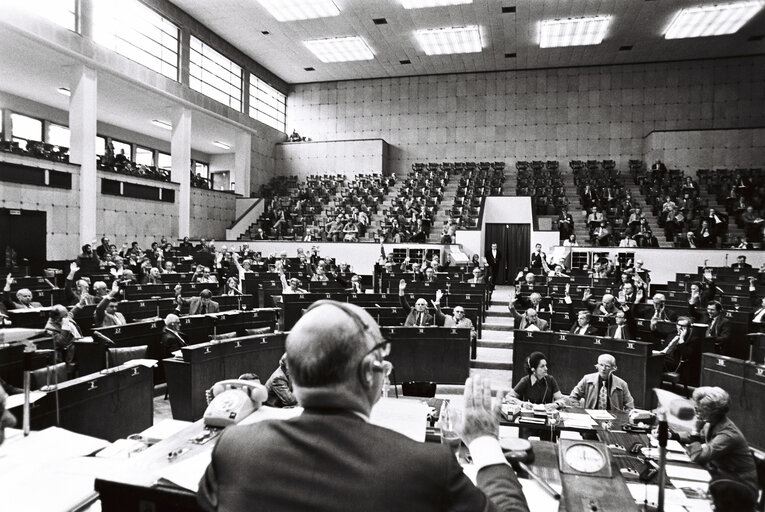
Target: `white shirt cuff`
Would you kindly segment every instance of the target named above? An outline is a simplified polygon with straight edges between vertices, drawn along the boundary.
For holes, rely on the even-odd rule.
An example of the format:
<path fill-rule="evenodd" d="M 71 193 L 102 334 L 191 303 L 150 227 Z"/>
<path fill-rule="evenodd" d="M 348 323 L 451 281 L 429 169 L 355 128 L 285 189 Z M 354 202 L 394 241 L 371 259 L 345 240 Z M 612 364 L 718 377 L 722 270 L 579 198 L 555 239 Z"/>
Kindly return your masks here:
<path fill-rule="evenodd" d="M 507 464 L 507 461 L 500 446 L 498 439 L 492 436 L 485 435 L 475 439 L 468 446 L 476 471 L 488 466 L 498 464 Z"/>
<path fill-rule="evenodd" d="M 571 300 L 570 296 L 566 296 L 565 295 L 564 300 L 566 304 L 571 304 L 572 302 L 572 298 Z"/>

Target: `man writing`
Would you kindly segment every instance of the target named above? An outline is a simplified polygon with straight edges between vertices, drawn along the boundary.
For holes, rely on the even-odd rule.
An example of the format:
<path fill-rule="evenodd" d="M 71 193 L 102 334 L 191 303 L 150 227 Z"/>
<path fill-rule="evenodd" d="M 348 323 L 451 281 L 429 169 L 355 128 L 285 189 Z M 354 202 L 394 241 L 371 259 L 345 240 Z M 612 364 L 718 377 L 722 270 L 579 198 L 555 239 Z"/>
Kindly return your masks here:
<path fill-rule="evenodd" d="M 226 429 L 219 439 L 199 488 L 198 500 L 205 510 L 247 511 L 254 509 L 276 511 L 340 511 L 362 509 L 370 512 L 396 510 L 482 510 L 528 511 L 516 475 L 505 461 L 497 440 L 499 417 L 491 402 L 490 388 L 480 377 L 466 381 L 463 420 L 457 428 L 468 446 L 477 469 L 478 489 L 467 479 L 452 453 L 442 445 L 419 443 L 368 422 L 372 407 L 382 395 L 384 358 L 389 349 L 372 317 L 358 306 L 330 301 L 319 301 L 310 307 L 293 328 L 286 340 L 286 353 L 296 398 L 305 409 L 302 415 L 289 420 L 266 421 Z"/>

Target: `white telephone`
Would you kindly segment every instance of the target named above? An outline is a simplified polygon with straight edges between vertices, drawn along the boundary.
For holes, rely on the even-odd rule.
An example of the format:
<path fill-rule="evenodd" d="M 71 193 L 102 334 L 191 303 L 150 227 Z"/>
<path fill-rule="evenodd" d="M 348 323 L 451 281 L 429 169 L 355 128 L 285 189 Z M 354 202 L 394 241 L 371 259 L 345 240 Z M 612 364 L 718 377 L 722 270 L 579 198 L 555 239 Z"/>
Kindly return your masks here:
<path fill-rule="evenodd" d="M 237 423 L 259 408 L 266 401 L 268 394 L 267 389 L 259 381 L 232 379 L 218 382 L 212 387 L 211 392 L 213 398 L 204 414 L 204 422 L 206 426 L 223 427 Z"/>

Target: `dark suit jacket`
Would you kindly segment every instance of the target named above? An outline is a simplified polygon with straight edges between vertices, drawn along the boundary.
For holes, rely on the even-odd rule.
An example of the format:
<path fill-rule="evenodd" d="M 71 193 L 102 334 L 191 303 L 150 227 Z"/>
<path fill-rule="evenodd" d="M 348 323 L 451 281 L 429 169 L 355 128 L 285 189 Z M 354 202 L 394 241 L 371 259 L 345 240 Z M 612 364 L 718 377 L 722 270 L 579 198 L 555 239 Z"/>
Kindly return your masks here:
<path fill-rule="evenodd" d="M 411 308 L 405 295 L 399 295 L 400 303 L 402 307 L 407 314 L 404 324 L 406 326 L 415 326 L 417 318 L 416 319 L 417 311 Z M 435 317 L 426 310 L 424 314 L 424 320 L 423 324 L 430 326 L 435 325 Z"/>
<path fill-rule="evenodd" d="M 623 327 L 623 331 L 624 339 L 630 340 L 633 339 L 632 332 L 629 326 L 626 323 Z M 610 325 L 607 329 L 606 337 L 613 338 L 616 332 L 618 325 Z"/>
<path fill-rule="evenodd" d="M 255 510 L 270 511 L 310 512 L 363 510 L 367 512 L 467 510 L 491 510 L 528 511 L 517 477 L 509 465 L 494 465 L 483 468 L 478 474 L 478 489 L 470 482 L 449 450 L 443 445 L 416 442 L 395 432 L 368 423 L 351 412 L 339 409 L 306 409 L 300 417 L 284 421 L 269 421 L 227 428 L 220 437 L 214 449 L 211 462 L 199 484 L 198 501 L 205 510 L 233 512 Z"/>
<path fill-rule="evenodd" d="M 183 299 L 184 304 L 189 304 L 189 315 L 201 314 L 201 306 L 202 306 L 200 297 L 193 297 L 189 299 Z M 210 300 L 208 304 L 206 313 L 215 313 L 219 312 L 219 305 L 217 302 Z"/>
<path fill-rule="evenodd" d="M 172 352 L 180 350 L 182 346 L 186 345 L 186 341 L 182 339 L 179 335 L 168 329 L 163 329 L 162 337 L 160 342 L 163 350 L 163 357 L 172 357 Z"/>
<path fill-rule="evenodd" d="M 583 334 L 587 335 L 596 336 L 597 334 L 597 330 L 593 325 L 589 324 L 586 329 L 585 333 Z M 578 322 L 575 321 L 569 332 L 573 334 L 573 333 L 577 333 L 578 334 L 577 332 L 579 328 Z"/>
<path fill-rule="evenodd" d="M 714 340 L 716 349 L 720 349 L 725 350 L 731 339 L 731 325 L 728 319 L 727 319 L 722 312 L 717 322 L 712 329 L 711 336 Z M 703 322 L 711 325 L 712 321 L 706 314 Z"/>

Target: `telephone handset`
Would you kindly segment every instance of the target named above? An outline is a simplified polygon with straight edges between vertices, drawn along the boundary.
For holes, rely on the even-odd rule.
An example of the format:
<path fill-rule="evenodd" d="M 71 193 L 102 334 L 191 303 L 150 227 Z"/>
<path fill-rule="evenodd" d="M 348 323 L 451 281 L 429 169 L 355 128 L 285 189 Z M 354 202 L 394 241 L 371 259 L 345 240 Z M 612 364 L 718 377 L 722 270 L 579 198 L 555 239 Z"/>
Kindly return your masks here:
<path fill-rule="evenodd" d="M 217 427 L 225 427 L 239 422 L 260 407 L 262 403 L 266 401 L 268 394 L 266 389 L 259 381 L 232 379 L 218 382 L 212 387 L 211 392 L 213 398 L 204 414 L 204 421 L 205 425 Z"/>

